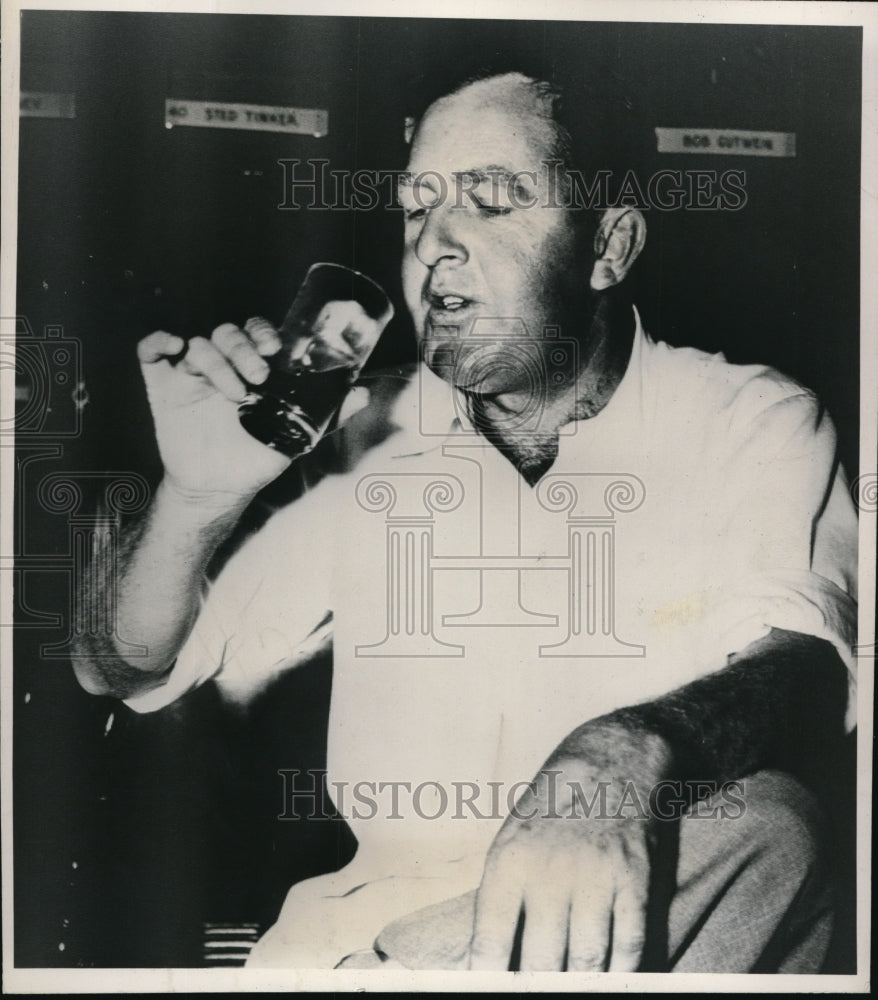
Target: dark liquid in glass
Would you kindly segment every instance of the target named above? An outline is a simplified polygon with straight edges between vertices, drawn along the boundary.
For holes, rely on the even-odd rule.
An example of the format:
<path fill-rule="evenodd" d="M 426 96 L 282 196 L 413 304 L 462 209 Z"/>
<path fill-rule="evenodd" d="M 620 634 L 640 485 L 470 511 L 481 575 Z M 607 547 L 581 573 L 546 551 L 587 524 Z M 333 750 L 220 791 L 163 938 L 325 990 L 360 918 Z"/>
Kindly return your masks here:
<path fill-rule="evenodd" d="M 292 458 L 300 456 L 313 448 L 328 422 L 340 406 L 352 384 L 353 372 L 348 368 L 337 368 L 321 371 L 304 368 L 289 372 L 272 372 L 264 383 L 255 389 L 258 395 L 244 401 L 239 408 L 240 421 L 245 430 L 260 441 Z"/>

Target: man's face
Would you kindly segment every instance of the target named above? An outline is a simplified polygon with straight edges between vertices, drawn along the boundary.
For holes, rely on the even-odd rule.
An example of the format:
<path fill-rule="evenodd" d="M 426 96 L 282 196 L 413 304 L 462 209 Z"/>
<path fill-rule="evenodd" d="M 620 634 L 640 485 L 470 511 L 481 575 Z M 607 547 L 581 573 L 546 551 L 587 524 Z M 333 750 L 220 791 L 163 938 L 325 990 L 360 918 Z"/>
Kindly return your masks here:
<path fill-rule="evenodd" d="M 428 364 L 440 375 L 462 388 L 489 394 L 528 392 L 534 370 L 510 362 L 510 344 L 525 337 L 543 344 L 545 326 L 559 327 L 562 337 L 576 336 L 570 318 L 583 325 L 589 263 L 581 252 L 569 210 L 548 206 L 553 134 L 550 122 L 540 114 L 539 98 L 523 77 L 510 75 L 476 83 L 433 104 L 418 127 L 411 150 L 408 179 L 401 183 L 399 196 L 405 215 L 403 282 L 405 298 Z"/>

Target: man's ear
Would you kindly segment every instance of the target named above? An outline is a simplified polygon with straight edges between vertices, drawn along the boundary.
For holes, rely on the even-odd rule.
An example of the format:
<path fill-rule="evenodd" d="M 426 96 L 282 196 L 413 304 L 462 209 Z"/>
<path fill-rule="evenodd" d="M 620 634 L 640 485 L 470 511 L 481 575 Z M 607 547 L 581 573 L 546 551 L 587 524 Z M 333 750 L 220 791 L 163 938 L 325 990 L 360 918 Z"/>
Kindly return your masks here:
<path fill-rule="evenodd" d="M 595 261 L 590 280 L 591 289 L 601 291 L 622 282 L 645 245 L 646 237 L 646 221 L 641 212 L 634 208 L 611 208 L 604 212 L 599 223 L 594 242 Z"/>

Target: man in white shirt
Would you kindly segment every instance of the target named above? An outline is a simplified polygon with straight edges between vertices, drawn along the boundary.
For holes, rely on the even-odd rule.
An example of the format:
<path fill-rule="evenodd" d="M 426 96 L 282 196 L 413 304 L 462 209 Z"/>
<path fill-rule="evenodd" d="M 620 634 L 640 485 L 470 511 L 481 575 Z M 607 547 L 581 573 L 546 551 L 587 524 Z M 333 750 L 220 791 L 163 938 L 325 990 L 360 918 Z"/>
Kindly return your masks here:
<path fill-rule="evenodd" d="M 589 970 L 814 971 L 823 959 L 831 926 L 813 802 L 787 773 L 855 722 L 849 686 L 855 612 L 856 521 L 835 456 L 834 431 L 813 395 L 775 372 L 653 342 L 644 331 L 622 284 L 645 243 L 645 221 L 636 209 L 609 209 L 597 220 L 558 204 L 554 162 L 569 155 L 569 136 L 555 115 L 557 94 L 544 82 L 511 72 L 468 83 L 432 104 L 417 126 L 399 196 L 404 212 L 403 287 L 425 361 L 387 410 L 366 409 L 347 425 L 347 468 L 277 514 L 230 559 L 201 606 L 198 596 L 206 564 L 256 493 L 287 467 L 288 459 L 250 438 L 238 423 L 237 403 L 266 377 L 278 334 L 264 321 L 222 325 L 208 340 L 156 332 L 139 349 L 166 474 L 150 510 L 126 540 L 119 591 L 119 634 L 148 646 L 148 656 L 125 663 L 86 643 L 74 667 L 87 690 L 118 695 L 141 712 L 159 709 L 209 677 L 239 703 L 299 662 L 333 613 L 334 676 L 327 766 L 333 797 L 358 837 L 358 853 L 346 869 L 293 887 L 277 924 L 254 949 L 253 964 L 307 967 L 390 962 L 410 966 Z M 676 848 L 668 847 L 668 818 L 683 811 Z M 696 818 L 699 798 L 707 798 L 708 818 Z"/>

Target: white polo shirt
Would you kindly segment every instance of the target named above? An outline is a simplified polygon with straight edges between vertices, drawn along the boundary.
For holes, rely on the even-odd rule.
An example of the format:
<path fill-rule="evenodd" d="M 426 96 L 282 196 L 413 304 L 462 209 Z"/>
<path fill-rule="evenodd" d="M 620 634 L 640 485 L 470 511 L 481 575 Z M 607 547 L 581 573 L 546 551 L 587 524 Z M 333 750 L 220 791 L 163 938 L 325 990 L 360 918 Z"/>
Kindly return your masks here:
<path fill-rule="evenodd" d="M 244 698 L 273 675 L 300 662 L 314 628 L 332 611 L 334 668 L 327 775 L 334 800 L 358 837 L 358 855 L 343 871 L 293 886 L 278 923 L 253 951 L 253 964 L 332 965 L 350 951 L 369 947 L 382 927 L 397 916 L 478 885 L 485 852 L 516 795 L 571 729 L 617 708 L 653 698 L 726 665 L 729 656 L 777 626 L 833 641 L 854 674 L 857 520 L 836 455 L 834 429 L 814 394 L 764 366 L 732 366 L 721 356 L 652 341 L 638 320 L 630 363 L 610 402 L 596 416 L 564 427 L 553 467 L 532 489 L 497 450 L 474 432 L 449 385 L 421 367 L 398 396 L 379 445 L 351 448 L 350 471 L 327 477 L 305 496 L 280 511 L 230 559 L 207 595 L 200 617 L 165 686 L 127 702 L 138 711 L 155 711 L 212 676 L 230 697 Z M 352 441 L 367 424 L 367 415 L 349 428 Z"/>

